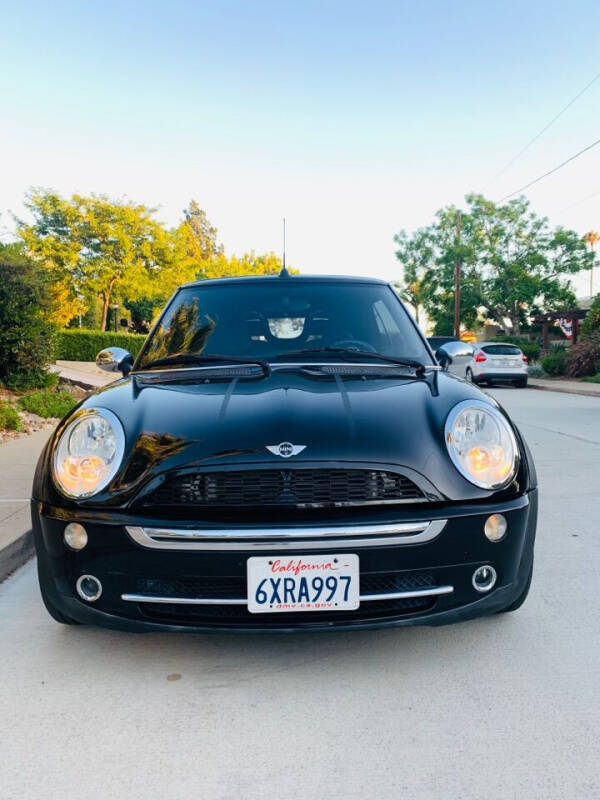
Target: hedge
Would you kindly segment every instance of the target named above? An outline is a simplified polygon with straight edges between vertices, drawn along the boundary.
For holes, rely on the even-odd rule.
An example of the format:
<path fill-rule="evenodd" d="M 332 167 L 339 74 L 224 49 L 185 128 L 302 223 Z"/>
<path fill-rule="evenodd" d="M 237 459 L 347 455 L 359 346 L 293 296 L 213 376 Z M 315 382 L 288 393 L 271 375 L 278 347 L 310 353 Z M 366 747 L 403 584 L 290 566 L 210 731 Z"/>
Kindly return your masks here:
<path fill-rule="evenodd" d="M 102 331 L 83 329 L 67 329 L 58 332 L 56 339 L 56 359 L 74 361 L 95 361 L 97 354 L 106 347 L 114 346 L 123 348 L 130 352 L 135 358 L 147 337 L 141 334 L 131 334 L 118 332 Z"/>

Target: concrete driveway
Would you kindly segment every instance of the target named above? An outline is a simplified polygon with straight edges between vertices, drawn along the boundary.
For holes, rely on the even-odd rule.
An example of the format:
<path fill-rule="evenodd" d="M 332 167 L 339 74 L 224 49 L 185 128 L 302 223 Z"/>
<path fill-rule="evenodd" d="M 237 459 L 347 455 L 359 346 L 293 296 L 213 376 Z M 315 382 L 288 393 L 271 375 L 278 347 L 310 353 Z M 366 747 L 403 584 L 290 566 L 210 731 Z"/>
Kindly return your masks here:
<path fill-rule="evenodd" d="M 0 695 L 1 723 L 0 798 L 104 799 L 119 798 L 219 800 L 265 798 L 373 798 L 377 800 L 599 798 L 598 733 L 600 718 L 600 536 L 600 403 L 598 399 L 530 390 L 493 390 L 521 426 L 535 454 L 541 486 L 541 512 L 534 583 L 529 600 L 519 612 L 443 628 L 290 636 L 233 636 L 137 635 L 56 625 L 41 607 L 32 562 L 0 587 Z"/>

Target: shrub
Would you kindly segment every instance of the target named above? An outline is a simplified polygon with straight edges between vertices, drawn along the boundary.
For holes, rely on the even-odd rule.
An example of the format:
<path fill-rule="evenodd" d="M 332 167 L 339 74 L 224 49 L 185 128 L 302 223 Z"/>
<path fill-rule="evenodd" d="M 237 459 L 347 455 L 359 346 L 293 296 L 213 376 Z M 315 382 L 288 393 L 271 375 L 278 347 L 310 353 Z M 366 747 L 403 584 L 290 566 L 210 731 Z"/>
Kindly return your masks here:
<path fill-rule="evenodd" d="M 541 364 L 545 373 L 552 376 L 557 376 L 565 374 L 567 358 L 568 356 L 566 349 L 556 348 L 554 350 L 543 358 Z"/>
<path fill-rule="evenodd" d="M 47 319 L 49 301 L 47 280 L 45 272 L 22 254 L 17 245 L 0 246 L 0 382 L 11 389 L 25 389 L 42 385 L 48 380 L 46 367 L 53 361 L 53 327 Z"/>
<path fill-rule="evenodd" d="M 600 383 L 600 372 L 597 372 L 599 373 L 595 375 L 582 378 L 582 381 L 593 383 Z"/>
<path fill-rule="evenodd" d="M 581 338 L 585 338 L 590 335 L 595 331 L 600 331 L 600 295 L 597 295 L 593 301 L 581 325 Z"/>
<path fill-rule="evenodd" d="M 600 331 L 594 332 L 579 340 L 576 344 L 571 347 L 566 366 L 566 374 L 571 377 L 577 377 L 593 376 L 596 372 L 597 363 L 600 359 Z"/>
<path fill-rule="evenodd" d="M 539 366 L 529 366 L 528 371 L 529 377 L 536 378 L 543 377 L 545 371 Z"/>
<path fill-rule="evenodd" d="M 18 402 L 20 407 L 24 410 L 44 418 L 62 418 L 78 403 L 71 393 L 65 390 L 54 391 L 46 389 L 38 392 L 31 393 L 19 398 Z"/>
<path fill-rule="evenodd" d="M 15 408 L 0 398 L 0 430 L 7 430 L 22 431 L 22 424 L 19 415 Z"/>
<path fill-rule="evenodd" d="M 98 352 L 107 347 L 114 346 L 121 347 L 128 350 L 135 358 L 146 338 L 144 335 L 115 332 L 80 329 L 66 329 L 57 333 L 56 358 L 61 360 L 80 361 L 94 361 Z"/>

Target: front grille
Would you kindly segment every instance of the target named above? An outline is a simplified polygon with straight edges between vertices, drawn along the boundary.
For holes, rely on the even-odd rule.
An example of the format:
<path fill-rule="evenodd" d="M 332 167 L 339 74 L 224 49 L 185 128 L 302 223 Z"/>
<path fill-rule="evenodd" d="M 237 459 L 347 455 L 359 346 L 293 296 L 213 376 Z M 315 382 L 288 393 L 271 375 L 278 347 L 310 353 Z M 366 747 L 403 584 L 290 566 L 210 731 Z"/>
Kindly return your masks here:
<path fill-rule="evenodd" d="M 188 505 L 201 506 L 242 507 L 334 505 L 416 501 L 424 499 L 423 493 L 411 480 L 401 474 L 382 470 L 344 469 L 264 469 L 185 474 L 169 478 L 143 501 L 145 505 L 173 506 Z"/>

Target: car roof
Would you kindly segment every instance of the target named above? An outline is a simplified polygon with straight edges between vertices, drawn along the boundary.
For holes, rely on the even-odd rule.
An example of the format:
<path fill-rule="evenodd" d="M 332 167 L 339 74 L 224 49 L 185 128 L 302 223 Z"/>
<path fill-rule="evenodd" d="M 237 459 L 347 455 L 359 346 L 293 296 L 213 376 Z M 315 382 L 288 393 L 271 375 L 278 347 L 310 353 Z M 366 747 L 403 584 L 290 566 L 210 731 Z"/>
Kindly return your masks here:
<path fill-rule="evenodd" d="M 255 283 L 267 283 L 280 282 L 284 285 L 290 282 L 299 283 L 333 282 L 348 283 L 357 283 L 383 285 L 390 285 L 387 281 L 375 278 L 353 276 L 331 275 L 291 275 L 287 276 L 273 275 L 262 275 L 258 276 L 241 276 L 237 277 L 200 280 L 183 284 L 178 288 L 186 288 L 195 286 L 218 285 L 227 285 Z"/>
<path fill-rule="evenodd" d="M 481 348 L 488 346 L 500 345 L 507 346 L 515 347 L 517 349 L 521 349 L 519 345 L 515 344 L 512 342 L 506 342 L 494 340 L 492 341 L 478 343 L 478 346 Z"/>

